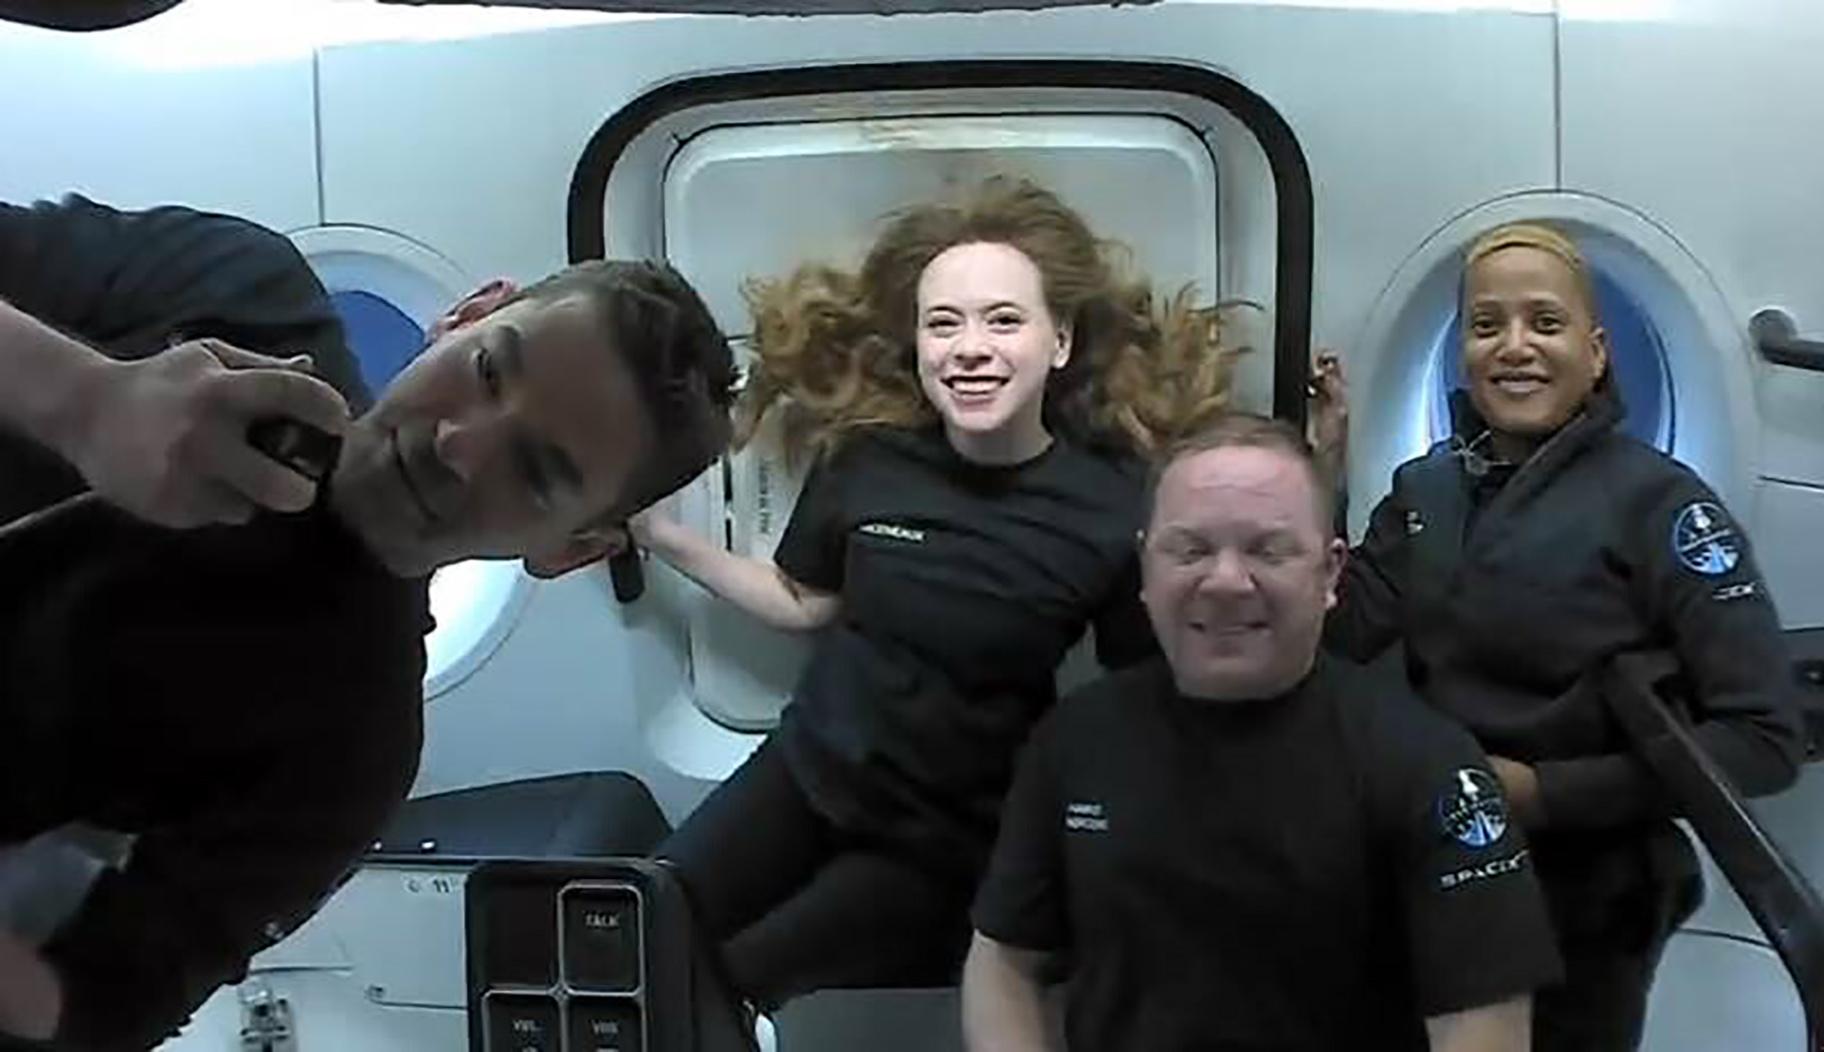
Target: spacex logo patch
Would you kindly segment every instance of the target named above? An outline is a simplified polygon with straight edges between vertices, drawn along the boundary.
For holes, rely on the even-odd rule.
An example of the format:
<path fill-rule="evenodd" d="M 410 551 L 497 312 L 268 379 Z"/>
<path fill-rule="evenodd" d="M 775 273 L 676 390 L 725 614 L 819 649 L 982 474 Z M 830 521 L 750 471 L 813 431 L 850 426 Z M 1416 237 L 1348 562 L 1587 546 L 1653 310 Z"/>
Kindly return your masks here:
<path fill-rule="evenodd" d="M 1437 808 L 1441 831 L 1446 836 L 1472 848 L 1487 848 L 1501 840 L 1509 825 L 1506 804 L 1496 778 L 1484 769 L 1464 767 L 1457 770 L 1452 777 L 1452 783 L 1439 797 Z"/>
<path fill-rule="evenodd" d="M 1673 553 L 1681 565 L 1690 572 L 1709 577 L 1721 576 L 1735 569 L 1741 558 L 1741 538 L 1733 523 L 1719 505 L 1710 501 L 1694 501 L 1682 508 L 1676 517 L 1671 537 Z"/>

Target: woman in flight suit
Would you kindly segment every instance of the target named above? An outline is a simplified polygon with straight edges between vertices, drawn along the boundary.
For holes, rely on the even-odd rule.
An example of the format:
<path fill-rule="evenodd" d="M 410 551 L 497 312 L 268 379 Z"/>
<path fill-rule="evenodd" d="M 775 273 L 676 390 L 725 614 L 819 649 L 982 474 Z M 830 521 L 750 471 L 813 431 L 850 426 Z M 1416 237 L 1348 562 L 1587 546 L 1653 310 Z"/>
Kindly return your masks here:
<path fill-rule="evenodd" d="M 1641 1039 L 1648 990 L 1665 942 L 1701 899 L 1701 880 L 1692 848 L 1672 822 L 1668 804 L 1606 710 L 1599 684 L 1611 657 L 1630 650 L 1669 650 L 1678 661 L 1699 738 L 1745 793 L 1772 793 L 1793 782 L 1802 751 L 1781 628 L 1743 532 L 1714 492 L 1690 469 L 1620 431 L 1622 412 L 1587 264 L 1568 237 L 1539 223 L 1503 225 L 1481 237 L 1469 250 L 1462 286 L 1464 389 L 1453 394 L 1454 435 L 1400 469 L 1352 556 L 1326 634 L 1331 647 L 1363 662 L 1401 639 L 1410 682 L 1428 701 L 1467 725 L 1489 754 L 1518 817 L 1527 828 L 1566 964 L 1566 981 L 1536 999 L 1534 1048 L 1554 1052 L 1634 1049 Z M 1328 371 L 1323 396 L 1340 399 L 1340 376 Z"/>
<path fill-rule="evenodd" d="M 1121 278 L 1083 219 L 1047 191 L 1025 182 L 991 180 L 964 204 L 912 207 L 888 224 L 857 273 L 814 266 L 750 289 L 758 351 L 742 409 L 746 436 L 775 404 L 817 459 L 774 558 L 740 558 L 657 515 L 635 519 L 635 540 L 720 596 L 777 628 L 823 631 L 778 729 L 658 852 L 677 868 L 734 989 L 765 1008 L 818 988 L 950 982 L 969 941 L 968 904 L 992 843 L 1015 755 L 1032 724 L 1054 701 L 1056 666 L 1091 624 L 1103 664 L 1122 665 L 1155 652 L 1139 600 L 1136 537 L 1144 515 L 1142 451 L 1224 406 L 1229 366 L 1210 311 L 1191 309 L 1187 294 L 1158 305 L 1146 285 Z"/>

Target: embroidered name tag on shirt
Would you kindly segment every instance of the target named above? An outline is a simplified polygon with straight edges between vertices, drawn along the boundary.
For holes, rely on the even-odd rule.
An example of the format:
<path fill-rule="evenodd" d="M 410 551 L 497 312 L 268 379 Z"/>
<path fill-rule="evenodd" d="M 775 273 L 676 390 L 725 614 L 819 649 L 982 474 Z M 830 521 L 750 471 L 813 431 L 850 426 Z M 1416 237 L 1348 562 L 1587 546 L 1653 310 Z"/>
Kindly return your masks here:
<path fill-rule="evenodd" d="M 1064 823 L 1066 830 L 1076 832 L 1107 832 L 1109 825 L 1102 803 L 1093 802 L 1074 802 L 1067 804 Z"/>
<path fill-rule="evenodd" d="M 858 531 L 867 535 L 913 543 L 923 543 L 925 539 L 925 531 L 884 522 L 866 522 L 857 527 Z"/>

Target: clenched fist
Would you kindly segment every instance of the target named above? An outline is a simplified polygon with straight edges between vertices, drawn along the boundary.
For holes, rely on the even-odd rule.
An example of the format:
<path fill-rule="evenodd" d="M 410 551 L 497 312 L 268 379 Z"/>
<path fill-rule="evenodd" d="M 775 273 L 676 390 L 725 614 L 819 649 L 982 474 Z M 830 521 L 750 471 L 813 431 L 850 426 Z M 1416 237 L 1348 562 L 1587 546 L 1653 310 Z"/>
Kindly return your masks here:
<path fill-rule="evenodd" d="M 280 359 L 249 352 L 214 339 L 182 343 L 152 358 L 129 362 L 110 362 L 86 390 L 79 411 L 80 423 L 64 453 L 100 496 L 145 520 L 172 528 L 244 522 L 257 510 L 299 511 L 311 506 L 317 484 L 259 452 L 247 439 L 248 426 L 258 419 L 277 417 L 293 419 L 335 436 L 345 431 L 350 417 L 347 403 L 334 388 L 311 374 L 307 356 Z"/>

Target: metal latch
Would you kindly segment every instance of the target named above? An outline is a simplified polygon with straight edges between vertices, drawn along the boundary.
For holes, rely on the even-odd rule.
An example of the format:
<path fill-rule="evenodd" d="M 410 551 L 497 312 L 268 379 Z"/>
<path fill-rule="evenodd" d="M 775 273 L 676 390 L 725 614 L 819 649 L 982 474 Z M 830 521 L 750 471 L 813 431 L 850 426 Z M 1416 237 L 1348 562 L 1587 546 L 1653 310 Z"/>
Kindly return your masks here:
<path fill-rule="evenodd" d="M 254 978 L 242 984 L 239 995 L 242 1007 L 241 1048 L 244 1052 L 297 1052 L 291 1008 L 287 1000 L 275 994 L 264 979 Z"/>

